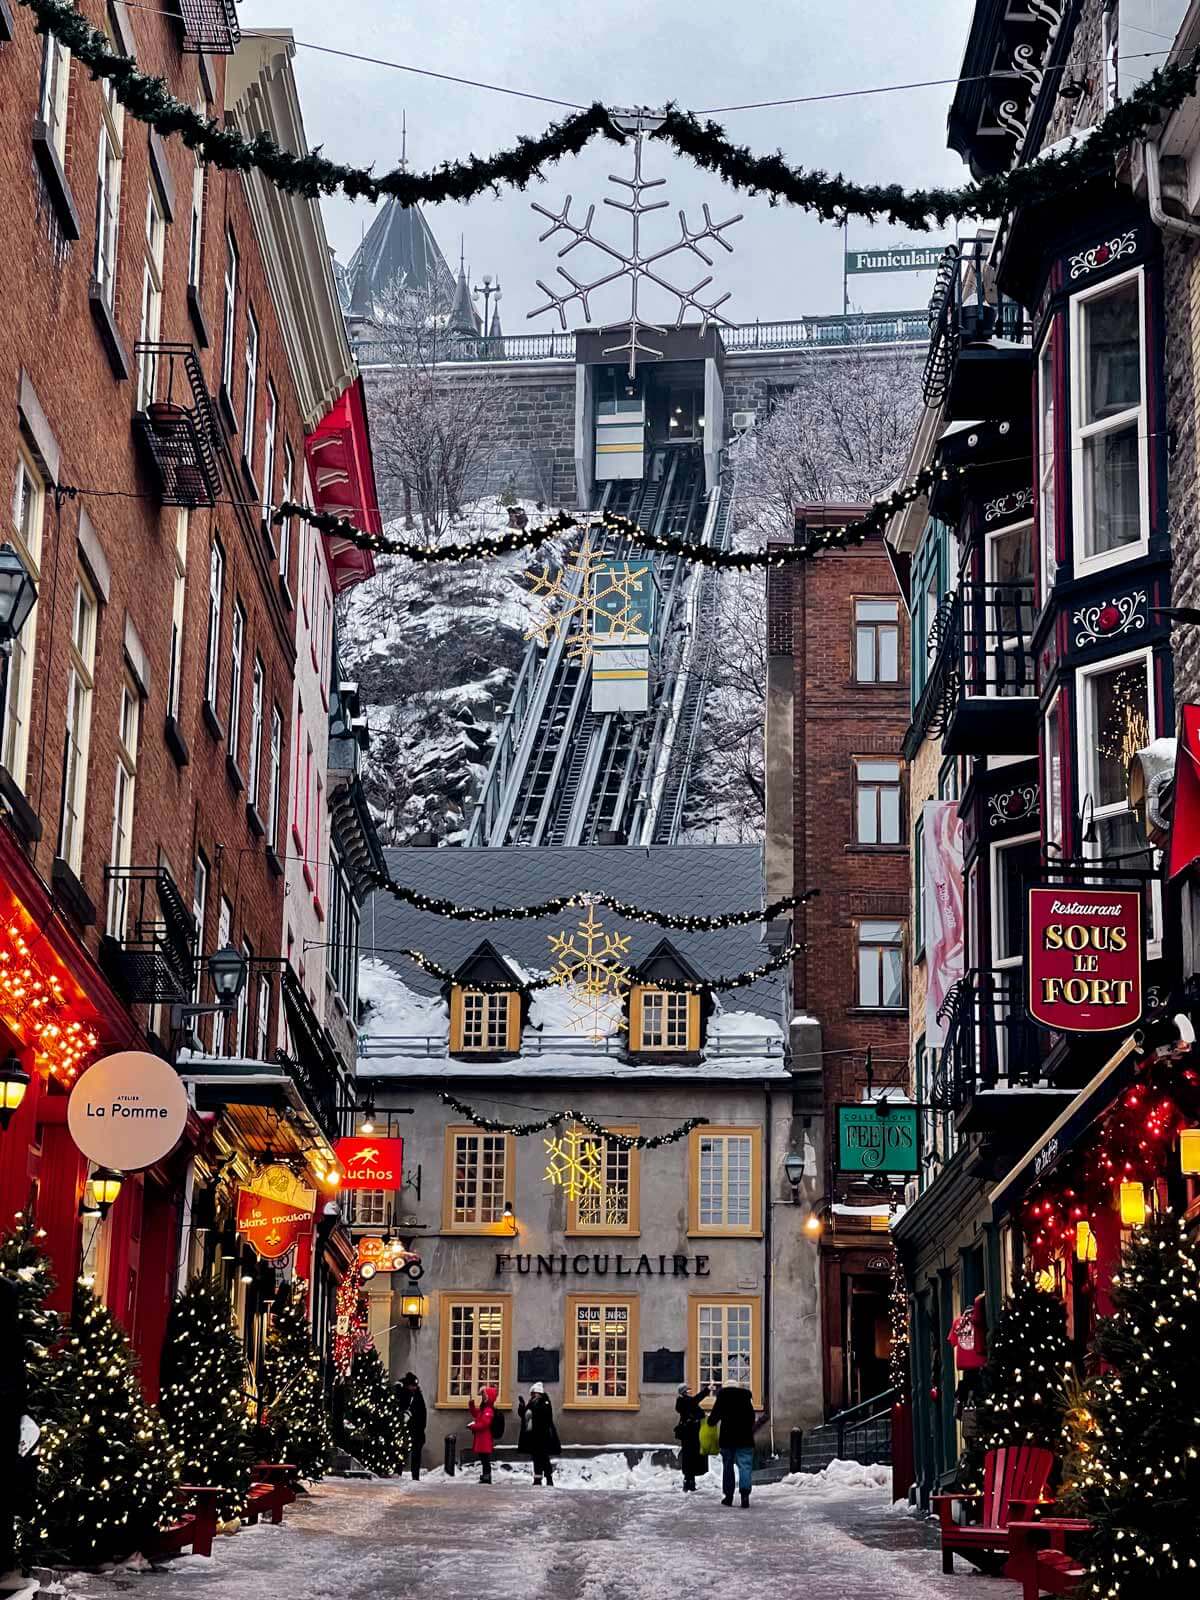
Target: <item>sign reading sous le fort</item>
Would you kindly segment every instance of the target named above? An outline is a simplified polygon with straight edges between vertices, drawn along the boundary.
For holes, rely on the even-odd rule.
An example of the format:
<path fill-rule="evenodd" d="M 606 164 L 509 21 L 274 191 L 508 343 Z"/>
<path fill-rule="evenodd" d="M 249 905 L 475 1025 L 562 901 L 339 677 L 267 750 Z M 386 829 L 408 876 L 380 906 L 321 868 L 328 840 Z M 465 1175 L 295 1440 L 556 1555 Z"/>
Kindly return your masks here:
<path fill-rule="evenodd" d="M 1142 1015 L 1142 898 L 1139 890 L 1096 889 L 1072 885 L 1029 888 L 1028 945 L 1028 1007 L 1031 1018 L 1043 1027 L 1064 1032 L 1095 1032 L 1133 1029 Z"/>
<path fill-rule="evenodd" d="M 705 1277 L 710 1275 L 709 1255 L 660 1254 L 632 1256 L 621 1253 L 577 1253 L 558 1252 L 547 1254 L 513 1253 L 496 1253 L 496 1275 L 512 1274 L 540 1276 L 612 1276 L 620 1278 L 646 1276 Z"/>

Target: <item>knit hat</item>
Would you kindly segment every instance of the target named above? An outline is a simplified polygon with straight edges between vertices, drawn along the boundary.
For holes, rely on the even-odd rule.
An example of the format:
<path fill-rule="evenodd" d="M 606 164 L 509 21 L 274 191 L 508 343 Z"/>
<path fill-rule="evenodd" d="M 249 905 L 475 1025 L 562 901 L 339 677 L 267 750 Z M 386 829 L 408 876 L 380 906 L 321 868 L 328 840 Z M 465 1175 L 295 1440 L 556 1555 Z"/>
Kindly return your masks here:
<path fill-rule="evenodd" d="M 539 1381 L 533 1383 L 530 1390 L 531 1394 L 544 1394 L 545 1392 L 544 1384 Z"/>
<path fill-rule="evenodd" d="M 688 1393 L 688 1387 L 686 1383 L 682 1383 L 678 1385 L 677 1392 L 680 1395 L 684 1395 Z"/>

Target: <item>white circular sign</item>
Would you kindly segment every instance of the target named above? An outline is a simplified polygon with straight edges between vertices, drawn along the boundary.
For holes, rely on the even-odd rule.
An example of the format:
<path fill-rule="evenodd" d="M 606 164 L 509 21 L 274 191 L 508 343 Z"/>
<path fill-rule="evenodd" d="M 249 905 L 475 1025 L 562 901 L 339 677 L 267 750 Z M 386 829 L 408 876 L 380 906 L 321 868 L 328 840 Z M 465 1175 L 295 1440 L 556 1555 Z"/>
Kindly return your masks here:
<path fill-rule="evenodd" d="M 79 1077 L 71 1092 L 66 1113 L 71 1137 L 79 1150 L 97 1164 L 123 1172 L 143 1169 L 167 1155 L 178 1144 L 186 1126 L 188 1107 L 186 1088 L 171 1064 L 148 1052 L 126 1051 L 101 1058 Z"/>

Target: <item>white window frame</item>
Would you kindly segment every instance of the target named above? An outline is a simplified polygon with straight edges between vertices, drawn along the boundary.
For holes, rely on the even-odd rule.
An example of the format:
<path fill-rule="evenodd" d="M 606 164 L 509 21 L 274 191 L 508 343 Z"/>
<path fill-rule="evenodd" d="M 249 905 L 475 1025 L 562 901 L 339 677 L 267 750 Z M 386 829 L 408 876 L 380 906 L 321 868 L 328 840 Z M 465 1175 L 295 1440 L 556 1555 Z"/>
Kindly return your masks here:
<path fill-rule="evenodd" d="M 899 600 L 895 601 L 889 596 L 863 594 L 852 596 L 853 613 L 852 624 L 852 681 L 860 684 L 899 685 L 902 680 L 900 655 L 902 643 L 902 631 Z M 872 670 L 869 676 L 861 676 L 859 670 L 859 628 L 871 630 Z M 884 629 L 890 630 L 894 636 L 895 672 L 890 676 L 882 676 L 882 654 L 880 640 Z M 892 608 L 893 615 L 887 618 L 859 616 L 860 606 L 875 606 L 886 605 Z"/>
<path fill-rule="evenodd" d="M 111 80 L 101 79 L 101 120 L 98 146 L 93 275 L 103 300 L 110 310 L 114 307 L 118 250 L 123 153 L 124 109 L 114 95 Z"/>
<path fill-rule="evenodd" d="M 205 924 L 209 878 L 209 865 L 202 851 L 197 850 L 193 870 L 192 916 L 196 926 L 197 956 L 193 988 L 193 1001 L 199 1001 L 201 973 L 203 968 Z"/>
<path fill-rule="evenodd" d="M 163 280 L 166 221 L 166 206 L 156 180 L 152 176 L 148 182 L 145 224 L 143 280 L 138 343 L 156 344 L 160 339 L 163 296 Z M 139 361 L 137 406 L 142 411 L 155 399 L 157 356 L 143 351 Z"/>
<path fill-rule="evenodd" d="M 48 138 L 61 163 L 65 160 L 66 125 L 68 109 L 70 74 L 72 58 L 70 50 L 48 32 L 44 42 L 39 99 L 39 116 L 45 126 Z"/>
<path fill-rule="evenodd" d="M 1092 689 L 1094 680 L 1139 662 L 1143 665 L 1147 695 L 1147 745 L 1158 737 L 1154 687 L 1153 651 L 1146 648 L 1107 658 L 1078 669 L 1076 676 L 1077 711 L 1077 742 L 1076 753 L 1081 813 L 1086 798 L 1091 794 L 1093 778 L 1092 754 L 1098 749 L 1099 730 L 1095 725 L 1095 699 Z M 1151 881 L 1151 925 L 1144 930 L 1147 959 L 1158 959 L 1162 953 L 1162 906 L 1161 879 Z M 1132 812 L 1127 801 L 1097 806 L 1094 797 L 1089 812 L 1097 827 L 1104 820 Z M 1079 851 L 1090 859 L 1102 859 L 1100 839 L 1087 844 L 1080 839 Z M 1147 860 L 1154 861 L 1156 853 L 1147 851 Z"/>
<path fill-rule="evenodd" d="M 1001 894 L 1007 852 L 1032 843 L 1040 844 L 1040 833 L 1027 833 L 995 842 L 990 853 L 990 969 L 997 972 L 1019 974 L 1024 962 L 1024 951 L 1019 949 L 1015 955 L 1001 956 L 1002 931 Z M 1020 983 L 1015 980 L 1006 990 L 999 986 L 991 998 L 990 1014 L 992 1019 L 997 1068 L 1004 1079 L 1008 1077 L 1007 1045 L 1009 1036 L 1004 1024 L 1014 1001 L 1020 994 Z M 976 1059 L 982 1060 L 981 1040 L 977 1040 Z"/>
<path fill-rule="evenodd" d="M 854 840 L 857 845 L 872 848 L 895 848 L 903 845 L 903 770 L 900 758 L 881 755 L 853 756 L 853 778 Z M 873 839 L 862 838 L 860 801 L 869 792 L 874 798 L 874 825 L 877 837 Z M 896 801 L 896 826 L 894 839 L 885 837 L 885 815 L 883 793 L 894 789 Z M 871 765 L 891 767 L 895 769 L 895 780 L 860 777 L 860 769 Z"/>
<path fill-rule="evenodd" d="M 205 696 L 215 715 L 219 690 L 219 673 L 221 618 L 223 599 L 224 553 L 219 541 L 214 538 L 210 548 L 208 625 L 206 640 Z"/>
<path fill-rule="evenodd" d="M 177 511 L 175 543 L 173 553 L 172 606 L 167 705 L 168 714 L 178 722 L 181 704 L 183 647 L 186 595 L 187 553 L 190 513 L 188 507 L 178 507 Z"/>
<path fill-rule="evenodd" d="M 283 723 L 282 714 L 277 704 L 272 704 L 271 729 L 266 826 L 266 841 L 271 848 L 278 850 L 278 830 L 280 810 L 280 794 L 282 769 Z"/>
<path fill-rule="evenodd" d="M 261 510 L 264 522 L 269 519 L 274 479 L 277 438 L 278 404 L 276 391 L 269 379 L 266 384 L 266 400 L 263 435 L 264 443 Z"/>
<path fill-rule="evenodd" d="M 254 434 L 257 399 L 259 348 L 259 326 L 252 308 L 247 305 L 244 357 L 244 401 L 243 440 L 246 462 L 253 470 L 255 438 Z"/>
<path fill-rule="evenodd" d="M 1149 455 L 1147 431 L 1147 366 L 1145 280 L 1144 269 L 1139 266 L 1073 296 L 1068 307 L 1070 320 L 1072 513 L 1074 575 L 1080 577 L 1126 564 L 1147 554 L 1149 543 Z M 1084 311 L 1088 305 L 1135 279 L 1137 284 L 1140 372 L 1140 403 L 1100 422 L 1084 424 L 1082 420 L 1086 401 L 1086 365 L 1083 354 Z M 1139 513 L 1141 536 L 1137 541 L 1091 556 L 1085 555 L 1084 441 L 1127 427 L 1132 419 L 1136 421 L 1139 481 Z"/>
<path fill-rule="evenodd" d="M 903 918 L 891 916 L 864 916 L 857 919 L 854 925 L 854 1005 L 856 1009 L 889 1012 L 906 1009 L 907 988 L 905 960 L 905 924 Z M 883 978 L 885 966 L 883 959 L 877 959 L 876 969 L 879 980 L 879 1000 L 873 1003 L 864 999 L 862 959 L 863 952 L 869 950 L 880 951 L 894 948 L 899 951 L 900 999 L 895 1005 L 885 1004 Z M 874 924 L 895 925 L 900 932 L 896 941 L 880 939 L 864 940 L 863 929 Z"/>
<path fill-rule="evenodd" d="M 253 970 L 252 966 L 254 951 L 248 940 L 242 940 L 241 954 L 246 964 L 245 969 L 247 976 L 237 997 L 235 1010 L 236 1020 L 236 1054 L 239 1058 L 246 1059 L 248 1054 L 249 1008 L 250 975 Z"/>
<path fill-rule="evenodd" d="M 1103 95 L 1101 115 L 1114 109 L 1120 99 L 1120 23 L 1119 0 L 1111 0 L 1105 7 L 1102 23 L 1102 57 Z"/>
<path fill-rule="evenodd" d="M 1056 427 L 1058 400 L 1054 382 L 1055 342 L 1058 335 L 1058 323 L 1052 323 L 1039 347 L 1036 362 L 1037 545 L 1037 559 L 1040 607 L 1045 606 L 1056 581 L 1057 573 L 1056 525 L 1057 491 L 1056 470 L 1057 466 Z M 1051 401 L 1049 415 L 1046 409 L 1047 393 Z"/>
<path fill-rule="evenodd" d="M 94 700 L 96 639 L 99 617 L 99 603 L 91 584 L 82 572 L 78 570 L 72 608 L 71 636 L 68 651 L 68 690 L 66 707 L 63 780 L 58 853 L 77 877 L 81 875 L 85 824 L 91 724 Z"/>
<path fill-rule="evenodd" d="M 261 656 L 255 653 L 252 677 L 252 695 L 250 737 L 247 764 L 247 786 L 250 803 L 257 809 L 259 802 L 259 783 L 261 772 L 261 751 L 264 715 L 265 681 L 265 671 Z"/>
<path fill-rule="evenodd" d="M 0 759 L 15 783 L 24 789 L 29 751 L 36 636 L 39 607 L 36 601 L 23 627 L 12 643 L 8 661 L 0 752 Z M 19 443 L 10 520 L 10 540 L 31 576 L 39 582 L 46 501 L 46 482 L 29 452 Z"/>
<path fill-rule="evenodd" d="M 236 318 L 236 303 L 239 263 L 238 249 L 232 231 L 227 230 L 222 327 L 221 380 L 229 406 L 233 406 L 234 343 Z"/>
<path fill-rule="evenodd" d="M 283 476 L 281 488 L 281 504 L 291 501 L 295 476 L 295 457 L 290 443 L 285 440 L 283 446 Z M 278 573 L 286 582 L 288 574 L 292 533 L 292 525 L 290 517 L 280 524 L 279 530 Z"/>
<path fill-rule="evenodd" d="M 260 970 L 257 975 L 257 985 L 254 1046 L 252 1054 L 254 1059 L 266 1060 L 269 1037 L 270 984 L 268 973 Z"/>
<path fill-rule="evenodd" d="M 245 608 L 236 597 L 232 612 L 230 658 L 231 671 L 228 746 L 233 759 L 237 761 L 240 733 L 241 702 L 244 668 L 244 653 L 247 618 Z"/>
<path fill-rule="evenodd" d="M 1065 796 L 1062 751 L 1062 737 L 1065 702 L 1061 687 L 1056 689 L 1043 719 L 1041 756 L 1045 787 L 1044 804 L 1044 835 L 1046 846 L 1055 845 L 1061 850 L 1064 833 L 1064 802 Z M 1057 796 L 1055 790 L 1054 763 L 1058 757 Z M 1052 725 L 1056 720 L 1058 724 L 1053 742 L 1050 737 Z"/>
<path fill-rule="evenodd" d="M 1026 619 L 1028 630 L 1017 634 L 1000 636 L 997 630 L 999 618 L 995 589 L 1010 582 L 997 576 L 997 552 L 1005 539 L 1029 529 L 1033 572 L 1029 581 L 1036 584 L 1037 546 L 1037 531 L 1033 518 L 1021 520 L 990 532 L 985 537 L 985 617 L 992 620 L 984 624 L 993 628 L 991 639 L 985 641 L 985 647 L 997 658 L 991 672 L 985 671 L 985 685 L 989 698 L 1013 698 L 1000 693 L 1003 677 L 998 656 L 1011 652 L 1015 646 L 1027 654 L 1030 674 L 1033 670 L 1033 662 L 1029 647 L 1032 635 L 1033 601 L 1031 597 L 1027 616 L 1022 602 L 1018 602 L 1018 620 Z M 1036 695 L 1036 686 L 1031 676 L 1024 693 L 1031 698 Z"/>
<path fill-rule="evenodd" d="M 203 254 L 203 221 L 206 167 L 197 155 L 193 172 L 189 228 L 188 284 L 198 292 L 201 286 L 201 273 Z"/>
<path fill-rule="evenodd" d="M 112 831 L 109 866 L 123 875 L 131 864 L 133 819 L 142 705 L 139 691 L 131 676 L 126 672 L 121 687 L 119 700 L 117 754 L 114 790 Z M 129 881 L 124 875 L 109 878 L 106 930 L 109 937 L 122 941 L 126 934 Z"/>

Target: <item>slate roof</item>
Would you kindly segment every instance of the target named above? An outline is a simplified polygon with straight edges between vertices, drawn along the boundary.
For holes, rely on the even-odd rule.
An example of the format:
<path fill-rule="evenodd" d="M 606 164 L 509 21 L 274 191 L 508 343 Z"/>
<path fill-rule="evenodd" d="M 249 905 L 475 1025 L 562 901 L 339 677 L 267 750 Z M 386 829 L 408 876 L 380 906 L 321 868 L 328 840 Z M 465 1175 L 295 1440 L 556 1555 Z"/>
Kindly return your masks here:
<path fill-rule="evenodd" d="M 709 846 L 386 849 L 388 868 L 396 883 L 463 904 L 513 906 L 576 891 L 608 892 L 624 900 L 675 914 L 710 914 L 756 908 L 762 904 L 762 849 L 756 845 Z M 403 956 L 387 953 L 403 947 L 415 947 L 452 971 L 485 939 L 530 973 L 547 971 L 553 964 L 547 936 L 570 928 L 583 911 L 524 921 L 459 922 L 417 910 L 383 891 L 374 896 L 363 917 L 362 951 L 391 965 L 411 991 L 433 995 L 440 983 Z M 728 976 L 760 966 L 770 957 L 761 923 L 708 932 L 685 932 L 622 919 L 600 906 L 596 916 L 605 928 L 632 935 L 628 961 L 635 967 L 666 937 L 705 979 Z M 724 1010 L 753 1012 L 783 1024 L 784 990 L 781 973 L 720 996 Z"/>
<path fill-rule="evenodd" d="M 419 207 L 406 207 L 391 197 L 383 203 L 366 234 L 345 268 L 350 313 L 357 316 L 372 318 L 386 290 L 402 281 L 409 290 L 420 293 L 433 292 L 437 298 L 448 302 L 455 289 L 453 275 Z"/>

